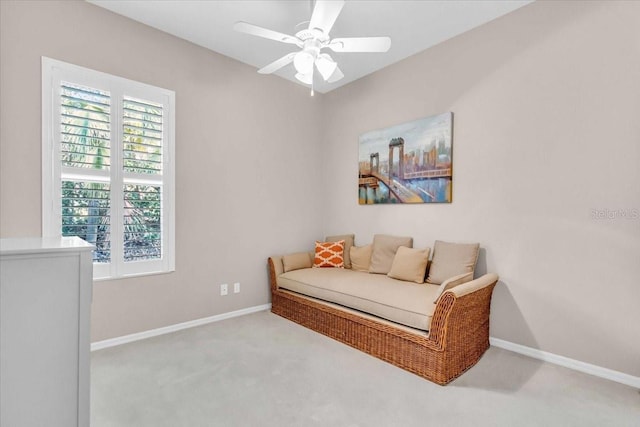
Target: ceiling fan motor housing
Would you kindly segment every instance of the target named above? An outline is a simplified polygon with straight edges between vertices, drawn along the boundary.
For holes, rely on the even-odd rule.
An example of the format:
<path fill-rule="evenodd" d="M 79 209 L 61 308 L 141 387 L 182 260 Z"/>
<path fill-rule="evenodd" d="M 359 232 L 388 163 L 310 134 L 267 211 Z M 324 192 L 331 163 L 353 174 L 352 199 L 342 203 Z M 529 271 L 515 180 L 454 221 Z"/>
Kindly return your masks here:
<path fill-rule="evenodd" d="M 298 72 L 305 75 L 311 72 L 314 64 L 320 52 L 322 45 L 320 41 L 315 38 L 311 38 L 304 41 L 304 45 L 303 50 L 297 53 L 294 59 L 294 66 Z"/>
<path fill-rule="evenodd" d="M 309 39 L 317 39 L 321 41 L 326 41 L 330 38 L 320 30 L 316 29 L 303 29 L 295 34 L 295 36 L 302 41 L 305 41 Z"/>

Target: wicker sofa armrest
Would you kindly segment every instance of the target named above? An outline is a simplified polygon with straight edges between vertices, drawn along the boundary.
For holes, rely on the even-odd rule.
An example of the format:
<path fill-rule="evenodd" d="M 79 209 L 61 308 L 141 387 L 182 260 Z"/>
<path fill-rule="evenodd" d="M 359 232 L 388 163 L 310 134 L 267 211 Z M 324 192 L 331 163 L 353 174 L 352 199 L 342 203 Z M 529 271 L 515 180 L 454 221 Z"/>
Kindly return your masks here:
<path fill-rule="evenodd" d="M 458 298 L 459 298 L 496 283 L 499 278 L 497 274 L 493 273 L 488 273 L 474 280 L 458 285 L 454 287 L 449 290 Z"/>
<path fill-rule="evenodd" d="M 284 270 L 283 260 L 283 256 L 273 256 L 268 258 L 269 276 L 270 285 L 272 290 L 277 290 L 278 288 L 277 281 L 277 277 L 282 274 L 283 274 Z"/>
<path fill-rule="evenodd" d="M 270 262 L 273 262 L 273 269 L 276 277 L 284 273 L 284 265 L 283 260 L 284 256 L 272 256 L 274 257 L 270 257 Z"/>
<path fill-rule="evenodd" d="M 488 330 L 489 316 L 492 292 L 499 278 L 496 274 L 488 273 L 476 279 L 454 287 L 446 291 L 439 299 L 432 319 L 429 337 L 439 347 L 445 349 L 449 347 L 463 348 L 473 343 L 483 346 L 485 341 L 488 347 Z"/>

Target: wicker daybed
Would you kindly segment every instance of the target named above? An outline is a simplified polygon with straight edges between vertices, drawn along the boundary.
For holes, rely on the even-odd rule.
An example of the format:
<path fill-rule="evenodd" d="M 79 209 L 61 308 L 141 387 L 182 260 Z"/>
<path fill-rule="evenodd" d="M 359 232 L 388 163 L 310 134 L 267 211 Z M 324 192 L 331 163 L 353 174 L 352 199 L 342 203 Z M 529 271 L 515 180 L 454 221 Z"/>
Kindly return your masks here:
<path fill-rule="evenodd" d="M 283 317 L 441 385 L 445 385 L 462 374 L 476 363 L 489 346 L 489 316 L 492 291 L 499 277 L 494 274 L 486 274 L 476 279 L 459 285 L 443 293 L 437 301 L 428 332 L 416 330 L 363 312 L 278 287 L 278 277 L 283 274 L 282 257 L 271 257 L 268 261 L 269 274 L 272 299 L 272 312 Z"/>

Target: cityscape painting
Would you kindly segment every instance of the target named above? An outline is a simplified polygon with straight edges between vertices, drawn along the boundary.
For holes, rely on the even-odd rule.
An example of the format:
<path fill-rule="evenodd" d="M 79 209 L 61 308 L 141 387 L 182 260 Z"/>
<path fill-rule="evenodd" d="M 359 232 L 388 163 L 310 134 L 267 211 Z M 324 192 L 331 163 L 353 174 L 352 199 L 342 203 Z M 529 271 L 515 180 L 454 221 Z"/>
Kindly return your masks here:
<path fill-rule="evenodd" d="M 452 128 L 453 114 L 449 112 L 382 129 L 368 132 L 359 137 L 359 204 L 416 203 L 451 203 L 452 187 Z"/>

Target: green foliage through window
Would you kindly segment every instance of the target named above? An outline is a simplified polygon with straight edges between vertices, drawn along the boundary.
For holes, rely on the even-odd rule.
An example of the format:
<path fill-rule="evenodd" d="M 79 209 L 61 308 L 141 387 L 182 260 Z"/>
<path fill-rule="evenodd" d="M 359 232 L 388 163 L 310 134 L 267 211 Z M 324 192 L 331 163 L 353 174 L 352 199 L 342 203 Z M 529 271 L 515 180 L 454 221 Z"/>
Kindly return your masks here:
<path fill-rule="evenodd" d="M 157 259 L 161 258 L 161 187 L 141 185 L 124 185 L 124 246 L 124 255 L 125 261 L 132 261 L 144 259 Z"/>
<path fill-rule="evenodd" d="M 110 125 L 110 101 L 109 92 L 64 83 L 61 87 L 61 146 L 60 150 L 62 165 L 68 167 L 99 169 L 108 169 L 110 165 L 110 140 L 111 136 Z"/>
<path fill-rule="evenodd" d="M 94 262 L 103 263 L 111 261 L 110 248 L 110 191 L 109 184 L 103 183 L 68 181 L 62 181 L 62 236 L 77 236 L 96 246 L 93 256 Z"/>
<path fill-rule="evenodd" d="M 156 104 L 131 98 L 125 97 L 123 103 L 123 113 L 124 117 L 123 128 L 124 149 L 123 154 L 124 170 L 128 172 L 147 174 L 158 174 L 162 172 L 162 135 L 163 127 L 162 107 Z"/>

